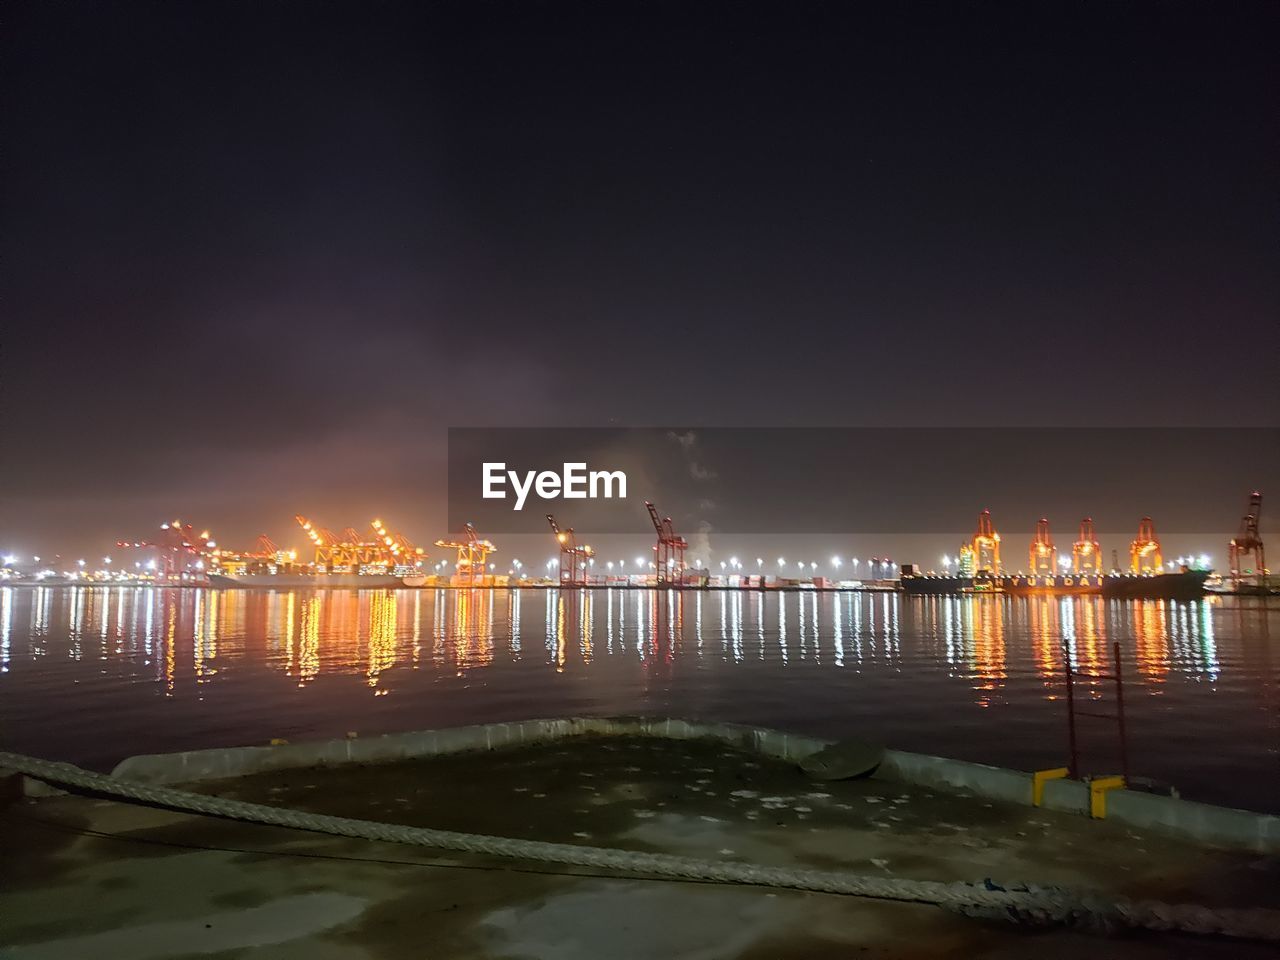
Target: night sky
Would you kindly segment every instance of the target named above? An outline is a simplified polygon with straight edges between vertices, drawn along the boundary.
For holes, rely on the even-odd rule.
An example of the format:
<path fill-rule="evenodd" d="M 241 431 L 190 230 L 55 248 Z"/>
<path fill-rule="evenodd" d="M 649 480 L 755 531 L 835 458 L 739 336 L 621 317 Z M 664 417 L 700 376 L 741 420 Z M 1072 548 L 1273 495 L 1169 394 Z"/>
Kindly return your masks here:
<path fill-rule="evenodd" d="M 1280 5 L 1269 3 L 1035 4 L 69 3 L 9 2 L 3 24 L 3 338 L 0 356 L 0 550 L 92 552 L 177 516 L 212 529 L 223 544 L 248 546 L 259 531 L 293 542 L 292 514 L 311 514 L 338 530 L 380 514 L 421 542 L 444 534 L 446 429 L 451 426 L 1280 425 L 1278 132 Z M 940 488 L 964 530 L 984 501 L 959 478 Z M 1231 529 L 1244 505 L 1244 489 L 1232 502 L 1207 504 L 1206 529 Z"/>

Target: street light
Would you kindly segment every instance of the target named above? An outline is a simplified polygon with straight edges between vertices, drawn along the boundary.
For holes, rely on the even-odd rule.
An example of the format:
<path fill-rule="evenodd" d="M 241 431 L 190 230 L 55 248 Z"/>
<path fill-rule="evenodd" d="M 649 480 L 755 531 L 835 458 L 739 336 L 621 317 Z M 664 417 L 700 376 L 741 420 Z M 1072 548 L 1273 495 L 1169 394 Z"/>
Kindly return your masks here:
<path fill-rule="evenodd" d="M 834 555 L 831 559 L 831 565 L 838 571 L 842 564 L 840 557 Z"/>

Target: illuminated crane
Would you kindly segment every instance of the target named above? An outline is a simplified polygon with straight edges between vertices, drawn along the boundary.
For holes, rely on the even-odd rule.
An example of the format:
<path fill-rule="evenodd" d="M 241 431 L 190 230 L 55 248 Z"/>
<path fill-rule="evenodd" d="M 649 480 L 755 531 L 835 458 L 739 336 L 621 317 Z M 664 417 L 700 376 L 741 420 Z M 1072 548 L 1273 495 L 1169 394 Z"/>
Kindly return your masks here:
<path fill-rule="evenodd" d="M 342 570 L 357 572 L 369 567 L 390 569 L 399 566 L 421 566 L 425 553 L 424 549 L 415 546 L 402 534 L 390 531 L 377 518 L 371 523 L 374 538 L 363 538 L 354 528 L 346 528 L 340 536 L 326 528 L 320 527 L 299 514 L 295 519 L 307 535 L 314 549 L 314 563 L 318 567 L 332 572 Z"/>
<path fill-rule="evenodd" d="M 975 573 L 998 575 L 1002 570 L 1000 558 L 1000 537 L 994 528 L 989 510 L 983 510 L 978 519 L 978 527 L 971 544 L 974 556 Z"/>
<path fill-rule="evenodd" d="M 297 557 L 297 550 L 285 550 L 280 547 L 265 534 L 260 534 L 257 539 L 253 550 L 245 551 L 234 551 L 223 549 L 214 549 L 211 553 L 211 565 L 218 572 L 230 575 L 238 575 L 250 572 L 272 571 L 295 562 Z"/>
<path fill-rule="evenodd" d="M 1087 573 L 1098 574 L 1102 573 L 1102 554 L 1100 545 L 1096 537 L 1093 518 L 1087 517 L 1081 520 L 1078 537 L 1072 548 L 1072 569 L 1075 574 L 1083 574 Z"/>
<path fill-rule="evenodd" d="M 479 539 L 475 527 L 470 523 L 465 523 L 465 540 L 460 541 L 443 539 L 435 541 L 437 547 L 457 549 L 457 560 L 455 566 L 456 576 L 467 586 L 475 586 L 478 577 L 483 577 L 487 568 L 487 557 L 497 549 L 491 541 Z"/>
<path fill-rule="evenodd" d="M 1029 556 L 1030 572 L 1034 575 L 1055 575 L 1057 571 L 1057 553 L 1052 538 L 1047 518 L 1041 518 L 1037 523 L 1035 535 L 1031 544 Z"/>
<path fill-rule="evenodd" d="M 1131 543 L 1130 552 L 1130 567 L 1133 574 L 1159 573 L 1162 569 L 1162 556 L 1160 544 L 1155 532 L 1152 517 L 1142 517 L 1137 536 Z"/>
<path fill-rule="evenodd" d="M 559 548 L 559 582 L 561 586 L 585 586 L 587 582 L 587 566 L 594 550 L 588 545 L 578 545 L 572 528 L 561 530 L 552 514 L 547 514 L 546 517 L 557 540 Z"/>
<path fill-rule="evenodd" d="M 326 528 L 319 528 L 307 518 L 300 515 L 295 515 L 295 520 L 307 535 L 314 549 L 314 562 L 317 567 L 326 568 L 349 565 L 352 558 L 344 548 L 343 540 Z"/>
<path fill-rule="evenodd" d="M 688 544 L 686 539 L 675 534 L 671 517 L 660 519 L 653 502 L 644 501 L 657 536 L 657 542 L 654 548 L 655 554 L 656 582 L 660 586 L 673 582 L 681 583 L 686 567 L 685 554 Z"/>
<path fill-rule="evenodd" d="M 1246 577 L 1257 575 L 1259 586 L 1264 586 L 1268 572 L 1265 561 L 1264 546 L 1260 535 L 1261 491 L 1252 491 L 1247 514 L 1242 518 L 1239 534 L 1229 542 L 1229 558 L 1230 576 L 1237 584 Z M 1246 567 L 1249 562 L 1252 566 Z"/>
<path fill-rule="evenodd" d="M 393 567 L 399 565 L 412 565 L 421 566 L 421 562 L 425 557 L 425 549 L 416 546 L 401 533 L 388 531 L 380 519 L 373 519 L 371 526 L 377 539 L 370 562 L 386 564 Z"/>
<path fill-rule="evenodd" d="M 165 578 L 173 578 L 182 573 L 205 571 L 205 561 L 216 546 L 207 529 L 197 535 L 190 523 L 184 524 L 178 519 L 171 522 L 161 524 L 160 533 L 155 541 L 117 541 L 117 547 L 155 550 L 160 566 L 160 571 Z"/>

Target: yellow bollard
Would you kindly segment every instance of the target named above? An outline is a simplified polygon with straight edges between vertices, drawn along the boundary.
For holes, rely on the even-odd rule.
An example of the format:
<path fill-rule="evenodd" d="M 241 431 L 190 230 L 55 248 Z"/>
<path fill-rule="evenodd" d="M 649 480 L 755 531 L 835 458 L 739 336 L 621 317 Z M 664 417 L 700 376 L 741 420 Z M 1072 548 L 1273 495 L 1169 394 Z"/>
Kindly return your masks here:
<path fill-rule="evenodd" d="M 1121 776 L 1112 776 L 1092 779 L 1089 783 L 1090 791 L 1090 816 L 1095 819 L 1105 819 L 1106 813 L 1106 795 L 1108 791 L 1115 789 L 1125 789 L 1125 779 Z"/>
<path fill-rule="evenodd" d="M 1033 806 L 1038 807 L 1042 804 L 1045 783 L 1049 780 L 1066 778 L 1069 773 L 1068 768 L 1064 767 L 1033 772 Z"/>

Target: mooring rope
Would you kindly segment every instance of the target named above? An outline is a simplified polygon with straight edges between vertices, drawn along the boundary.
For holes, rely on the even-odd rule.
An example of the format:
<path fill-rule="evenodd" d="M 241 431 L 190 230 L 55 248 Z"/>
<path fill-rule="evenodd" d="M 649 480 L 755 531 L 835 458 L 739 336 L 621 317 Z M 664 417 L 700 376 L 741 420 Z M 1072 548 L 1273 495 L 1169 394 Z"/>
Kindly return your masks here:
<path fill-rule="evenodd" d="M 312 813 L 133 782 L 69 765 L 0 751 L 0 766 L 48 783 L 174 810 L 359 839 L 405 844 L 445 850 L 689 880 L 755 885 L 936 905 L 964 914 L 1041 925 L 1069 925 L 1101 932 L 1129 928 L 1280 942 L 1280 912 L 1262 909 L 1222 909 L 1080 893 L 1058 888 L 912 880 L 841 872 L 782 868 L 589 846 L 473 834 Z"/>

